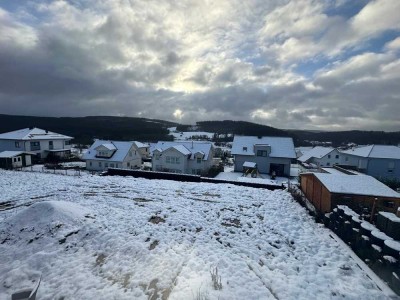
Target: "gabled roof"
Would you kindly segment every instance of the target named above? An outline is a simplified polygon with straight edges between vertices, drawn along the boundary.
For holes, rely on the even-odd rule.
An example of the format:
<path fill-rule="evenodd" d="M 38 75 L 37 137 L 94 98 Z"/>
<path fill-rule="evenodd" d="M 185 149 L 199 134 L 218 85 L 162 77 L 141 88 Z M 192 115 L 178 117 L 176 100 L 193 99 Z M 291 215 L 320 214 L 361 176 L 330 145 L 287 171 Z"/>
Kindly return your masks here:
<path fill-rule="evenodd" d="M 306 152 L 301 156 L 298 159 L 299 161 L 304 162 L 308 161 L 311 158 L 322 158 L 330 153 L 335 150 L 334 148 L 330 147 L 325 147 L 317 146 Z"/>
<path fill-rule="evenodd" d="M 95 150 L 100 149 L 98 148 L 103 147 L 109 150 L 115 150 L 117 149 L 115 145 L 111 143 L 103 143 L 105 144 L 101 144 L 95 148 Z"/>
<path fill-rule="evenodd" d="M 400 147 L 395 146 L 391 145 L 369 145 L 367 146 L 362 146 L 343 151 L 341 152 L 343 153 L 356 156 L 368 158 L 379 158 L 396 159 L 400 159 Z"/>
<path fill-rule="evenodd" d="M 139 148 L 146 148 L 150 146 L 147 144 L 136 141 L 133 141 L 133 142 L 139 150 Z"/>
<path fill-rule="evenodd" d="M 175 142 L 161 141 L 157 143 L 152 145 L 150 150 L 152 154 L 156 149 L 162 152 L 172 147 L 181 146 L 175 149 L 186 155 L 190 155 L 190 159 L 194 159 L 194 155 L 196 152 L 200 152 L 204 153 L 203 161 L 204 160 L 208 160 L 209 155 L 212 148 L 212 143 L 208 142 L 196 141 L 179 141 Z"/>
<path fill-rule="evenodd" d="M 37 128 L 29 129 L 31 128 L 26 128 L 24 129 L 18 130 L 0 134 L 0 139 L 15 140 L 28 140 L 26 141 L 35 140 L 47 140 L 49 139 L 54 140 L 58 139 L 65 140 L 69 140 L 74 138 L 72 137 L 53 132 Z"/>
<path fill-rule="evenodd" d="M 4 152 L 0 152 L 0 158 L 9 158 L 21 155 L 22 154 L 36 155 L 35 154 L 35 153 L 23 151 L 2 151 Z"/>
<path fill-rule="evenodd" d="M 129 151 L 133 145 L 133 142 L 121 141 L 96 140 L 91 146 L 83 155 L 82 159 L 85 160 L 99 160 L 103 161 L 122 162 L 128 154 Z M 97 152 L 95 149 L 100 146 L 105 144 L 108 145 L 112 145 L 116 148 L 114 154 L 109 158 L 100 157 L 96 157 Z"/>
<path fill-rule="evenodd" d="M 184 155 L 190 155 L 191 153 L 192 152 L 188 150 L 185 146 L 181 145 L 177 145 L 175 146 L 174 146 L 164 150 L 165 151 L 172 148 L 173 149 L 177 150 L 178 151 Z"/>
<path fill-rule="evenodd" d="M 254 156 L 254 145 L 267 145 L 271 146 L 271 150 L 270 157 L 291 158 L 296 158 L 296 155 L 292 138 L 288 137 L 268 137 L 246 136 L 235 136 L 234 139 L 231 153 L 234 155 L 249 155 Z M 247 147 L 247 151 L 243 149 Z"/>
<path fill-rule="evenodd" d="M 370 176 L 366 175 L 354 175 L 319 173 L 313 173 L 328 190 L 333 193 L 348 194 L 361 195 L 365 195 L 379 197 L 391 197 L 400 198 L 400 194 L 391 189 L 376 179 Z"/>

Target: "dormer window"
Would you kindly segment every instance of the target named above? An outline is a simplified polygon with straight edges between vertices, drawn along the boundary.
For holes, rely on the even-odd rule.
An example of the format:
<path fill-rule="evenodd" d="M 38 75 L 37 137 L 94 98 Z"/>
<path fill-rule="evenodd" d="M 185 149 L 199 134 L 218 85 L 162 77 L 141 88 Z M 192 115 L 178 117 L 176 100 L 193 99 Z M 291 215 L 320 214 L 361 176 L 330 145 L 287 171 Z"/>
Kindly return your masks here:
<path fill-rule="evenodd" d="M 243 147 L 243 151 L 247 152 L 247 147 Z"/>

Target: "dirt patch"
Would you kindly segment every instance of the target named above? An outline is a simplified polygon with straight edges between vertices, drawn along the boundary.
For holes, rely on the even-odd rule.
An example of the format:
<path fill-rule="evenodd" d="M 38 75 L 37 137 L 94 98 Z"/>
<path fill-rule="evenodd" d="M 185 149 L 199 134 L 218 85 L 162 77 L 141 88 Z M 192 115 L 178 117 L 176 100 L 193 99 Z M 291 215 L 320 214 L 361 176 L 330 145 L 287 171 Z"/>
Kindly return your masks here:
<path fill-rule="evenodd" d="M 64 238 L 59 240 L 59 244 L 63 244 L 65 243 L 67 238 L 72 235 L 76 234 L 80 231 L 78 230 L 76 231 L 74 231 L 67 234 Z M 60 227 L 63 225 L 61 224 L 60 224 L 61 226 Z"/>
<path fill-rule="evenodd" d="M 166 220 L 161 217 L 157 216 L 153 216 L 149 219 L 149 223 L 150 222 L 154 224 L 164 223 L 165 221 Z"/>
<path fill-rule="evenodd" d="M 31 197 L 30 199 L 34 200 L 37 199 L 41 199 L 51 197 L 56 195 L 54 194 L 48 194 L 50 195 L 45 195 L 41 196 Z"/>
<path fill-rule="evenodd" d="M 240 220 L 235 218 L 236 219 L 226 219 L 224 220 L 227 221 L 220 224 L 226 227 L 232 227 L 241 228 L 242 226 L 240 222 Z"/>
<path fill-rule="evenodd" d="M 96 196 L 99 194 L 96 192 L 87 192 L 82 195 L 86 197 L 91 196 Z"/>
<path fill-rule="evenodd" d="M 132 200 L 136 202 L 152 202 L 152 200 L 143 198 L 133 198 Z"/>
<path fill-rule="evenodd" d="M 158 242 L 160 241 L 156 240 L 152 242 L 149 247 L 149 251 L 150 250 L 156 249 L 154 248 L 160 243 Z"/>
<path fill-rule="evenodd" d="M 100 254 L 97 256 L 95 266 L 101 266 L 103 265 L 106 258 L 106 255 L 105 255 L 101 253 L 102 254 Z"/>

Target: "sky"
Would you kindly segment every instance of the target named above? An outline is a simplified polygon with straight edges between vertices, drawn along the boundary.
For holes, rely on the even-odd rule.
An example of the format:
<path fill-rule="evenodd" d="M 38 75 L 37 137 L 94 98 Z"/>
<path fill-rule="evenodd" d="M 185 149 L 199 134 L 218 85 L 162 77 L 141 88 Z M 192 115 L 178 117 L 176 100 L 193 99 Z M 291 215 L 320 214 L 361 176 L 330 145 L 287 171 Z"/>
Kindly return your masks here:
<path fill-rule="evenodd" d="M 43 116 L 75 116 L 104 115 L 154 118 L 189 124 L 206 120 L 242 120 L 287 129 L 344 130 L 350 129 L 400 131 L 400 0 L 324 0 L 206 0 L 202 1 L 194 0 L 106 0 L 30 1 L 0 0 L 0 113 Z"/>

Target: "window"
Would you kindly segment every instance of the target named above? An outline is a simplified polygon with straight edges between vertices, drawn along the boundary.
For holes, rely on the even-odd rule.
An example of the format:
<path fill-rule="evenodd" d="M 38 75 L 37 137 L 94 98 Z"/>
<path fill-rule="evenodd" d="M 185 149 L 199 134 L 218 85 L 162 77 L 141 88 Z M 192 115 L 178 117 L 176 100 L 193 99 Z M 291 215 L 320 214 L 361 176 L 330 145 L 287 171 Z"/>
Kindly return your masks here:
<path fill-rule="evenodd" d="M 257 156 L 261 156 L 266 157 L 268 154 L 268 152 L 264 150 L 257 150 Z"/>
<path fill-rule="evenodd" d="M 339 155 L 336 155 L 335 158 L 338 159 L 339 159 Z"/>
<path fill-rule="evenodd" d="M 102 167 L 102 162 L 100 162 L 98 163 L 99 167 Z"/>
<path fill-rule="evenodd" d="M 108 163 L 105 163 L 105 168 L 108 168 Z"/>
<path fill-rule="evenodd" d="M 159 160 L 159 155 L 157 154 L 155 154 L 154 158 L 155 156 L 155 160 Z"/>
<path fill-rule="evenodd" d="M 328 156 L 329 160 L 331 157 L 330 153 Z"/>
<path fill-rule="evenodd" d="M 172 159 L 168 156 L 166 156 L 166 163 L 170 163 L 170 159 Z"/>
<path fill-rule="evenodd" d="M 175 157 L 171 157 L 170 159 L 172 164 L 176 163 L 175 162 Z"/>
<path fill-rule="evenodd" d="M 201 160 L 201 158 L 197 158 L 197 163 L 201 163 L 202 158 Z"/>
<path fill-rule="evenodd" d="M 247 147 L 243 147 L 243 151 L 247 152 Z"/>
<path fill-rule="evenodd" d="M 130 167 L 130 162 L 127 162 L 127 167 Z"/>
<path fill-rule="evenodd" d="M 20 142 L 15 142 L 15 146 L 16 148 L 20 148 Z"/>
<path fill-rule="evenodd" d="M 40 150 L 40 142 L 30 142 L 31 151 Z"/>
<path fill-rule="evenodd" d="M 113 168 L 114 166 L 114 164 L 112 163 L 110 163 L 110 167 Z"/>
<path fill-rule="evenodd" d="M 347 162 L 348 161 L 348 157 L 345 157 L 345 161 Z"/>
<path fill-rule="evenodd" d="M 201 175 L 201 169 L 197 169 L 197 175 Z"/>
<path fill-rule="evenodd" d="M 90 160 L 89 165 L 92 166 L 92 162 Z"/>
<path fill-rule="evenodd" d="M 119 168 L 119 164 L 117 162 L 116 167 L 117 168 Z"/>
<path fill-rule="evenodd" d="M 54 146 L 53 141 L 49 141 L 49 149 L 52 150 L 54 149 Z"/>
<path fill-rule="evenodd" d="M 330 163 L 328 161 L 327 166 L 330 166 Z"/>
<path fill-rule="evenodd" d="M 132 151 L 129 151 L 129 156 L 132 157 Z"/>
<path fill-rule="evenodd" d="M 17 161 L 20 162 L 21 161 L 21 157 L 17 157 Z"/>
<path fill-rule="evenodd" d="M 178 164 L 180 164 L 180 158 L 178 157 L 175 158 L 175 163 Z"/>
<path fill-rule="evenodd" d="M 192 174 L 196 174 L 196 169 L 192 169 Z"/>
<path fill-rule="evenodd" d="M 65 142 L 64 140 L 64 145 L 70 145 L 70 140 L 66 140 Z"/>

